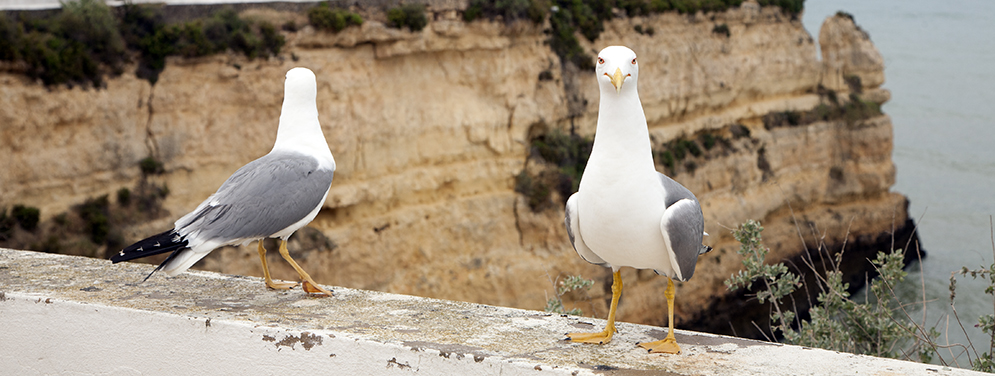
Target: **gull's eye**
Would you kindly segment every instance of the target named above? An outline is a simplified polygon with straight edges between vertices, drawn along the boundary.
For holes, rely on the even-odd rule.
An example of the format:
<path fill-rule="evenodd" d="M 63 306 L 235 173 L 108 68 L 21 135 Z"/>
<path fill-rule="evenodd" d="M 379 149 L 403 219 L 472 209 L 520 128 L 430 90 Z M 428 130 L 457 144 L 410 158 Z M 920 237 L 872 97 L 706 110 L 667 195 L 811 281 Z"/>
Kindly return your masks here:
<path fill-rule="evenodd" d="M 636 59 L 637 58 L 633 58 L 631 62 L 634 66 L 637 62 Z"/>
<path fill-rule="evenodd" d="M 604 62 L 603 58 L 599 57 L 598 60 L 598 64 L 604 64 Z"/>

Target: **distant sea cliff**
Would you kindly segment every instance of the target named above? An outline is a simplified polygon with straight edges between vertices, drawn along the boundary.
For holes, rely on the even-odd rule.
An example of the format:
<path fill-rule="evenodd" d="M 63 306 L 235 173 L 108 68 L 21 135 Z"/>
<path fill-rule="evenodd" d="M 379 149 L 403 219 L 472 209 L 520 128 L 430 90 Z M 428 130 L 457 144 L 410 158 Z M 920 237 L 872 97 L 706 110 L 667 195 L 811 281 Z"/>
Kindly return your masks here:
<path fill-rule="evenodd" d="M 678 287 L 676 312 L 679 327 L 722 333 L 756 336 L 749 322 L 767 314 L 741 294 L 730 294 L 722 282 L 742 266 L 730 230 L 749 218 L 762 221 L 771 262 L 846 249 L 848 274 L 857 284 L 871 268 L 865 256 L 905 243 L 913 235 L 904 195 L 889 191 L 895 180 L 891 119 L 878 108 L 891 96 L 883 85 L 883 61 L 865 33 L 844 13 L 825 20 L 817 46 L 794 12 L 749 0 L 723 10 L 689 12 L 610 8 L 592 42 L 583 28 L 567 30 L 577 49 L 563 50 L 554 15 L 538 19 L 508 17 L 489 11 L 468 22 L 466 12 L 475 2 L 429 1 L 424 28 L 391 27 L 387 3 L 375 6 L 352 6 L 365 22 L 335 32 L 310 26 L 305 9 L 274 8 L 266 4 L 238 7 L 240 17 L 295 27 L 278 30 L 286 43 L 273 56 L 251 58 L 230 51 L 199 57 L 168 56 L 154 84 L 135 75 L 137 61 L 124 62 L 120 75 L 107 77 L 102 89 L 41 85 L 8 62 L 0 78 L 0 208 L 21 205 L 40 208 L 41 232 L 59 228 L 59 218 L 106 194 L 104 209 L 113 224 L 122 189 L 165 188 L 158 209 L 147 215 L 133 214 L 111 231 L 114 242 L 126 243 L 164 229 L 214 191 L 236 168 L 268 152 L 274 140 L 286 70 L 306 66 L 317 74 L 320 121 L 338 166 L 330 194 L 311 231 L 295 236 L 295 256 L 320 283 L 541 310 L 567 274 L 596 280 L 592 290 L 564 295 L 565 305 L 602 318 L 610 295 L 610 272 L 582 261 L 571 248 L 562 224 L 562 202 L 580 170 L 575 160 L 557 157 L 547 149 L 555 141 L 568 154 L 581 151 L 596 130 L 598 88 L 584 60 L 605 46 L 623 43 L 638 53 L 641 65 L 640 95 L 647 116 L 658 169 L 690 188 L 700 199 L 706 220 L 706 244 L 716 249 L 700 259 L 694 279 Z M 660 325 L 666 323 L 665 279 L 647 271 L 625 270 L 620 320 Z M 261 274 L 255 252 L 222 248 L 194 267 L 251 276 Z M 80 244 L 26 232 L 7 236 L 27 248 L 52 246 L 70 254 Z M 115 250 L 105 242 L 92 244 L 90 254 L 100 257 Z M 166 7 L 184 20 L 182 6 Z M 277 276 L 293 276 L 275 263 Z M 143 172 L 140 161 L 154 163 Z"/>

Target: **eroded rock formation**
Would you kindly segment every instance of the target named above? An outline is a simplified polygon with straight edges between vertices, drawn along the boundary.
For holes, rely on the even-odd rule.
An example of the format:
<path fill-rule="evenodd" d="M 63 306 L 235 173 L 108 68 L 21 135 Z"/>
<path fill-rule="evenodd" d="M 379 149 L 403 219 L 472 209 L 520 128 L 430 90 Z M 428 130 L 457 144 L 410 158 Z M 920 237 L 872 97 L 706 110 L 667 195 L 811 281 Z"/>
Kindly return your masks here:
<path fill-rule="evenodd" d="M 130 227 L 129 241 L 169 228 L 173 219 L 195 207 L 241 165 L 268 152 L 275 137 L 285 71 L 296 66 L 307 66 L 317 74 L 319 117 L 339 167 L 324 209 L 311 225 L 335 245 L 321 250 L 297 249 L 295 256 L 319 283 L 537 309 L 555 294 L 554 280 L 578 274 L 598 281 L 588 293 L 566 295 L 567 304 L 597 317 L 604 316 L 608 271 L 582 261 L 571 248 L 562 225 L 562 204 L 534 213 L 513 186 L 530 150 L 530 136 L 556 127 L 591 136 L 597 119 L 597 86 L 590 72 L 566 69 L 546 44 L 542 26 L 526 22 L 477 21 L 464 24 L 456 9 L 435 9 L 435 19 L 420 33 L 390 29 L 375 21 L 333 35 L 308 28 L 287 35 L 288 45 L 279 57 L 252 61 L 231 54 L 195 59 L 171 59 L 154 87 L 130 74 L 109 80 L 105 90 L 45 88 L 12 73 L 0 73 L 0 161 L 0 205 L 20 203 L 40 207 L 46 219 L 85 199 L 134 185 L 141 174 L 136 163 L 150 154 L 164 163 L 170 193 L 164 204 L 171 215 Z M 750 218 L 763 221 L 771 261 L 790 258 L 821 241 L 834 246 L 879 237 L 906 223 L 906 198 L 888 190 L 894 182 L 891 120 L 886 114 L 859 121 L 819 121 L 788 127 L 765 127 L 763 117 L 771 113 L 809 110 L 826 101 L 819 84 L 844 99 L 855 88 L 877 103 L 887 100 L 880 56 L 851 18 L 831 17 L 821 31 L 823 62 L 817 60 L 814 42 L 797 19 L 749 1 L 739 8 L 716 14 L 679 15 L 675 13 L 611 20 L 597 42 L 582 46 L 593 54 L 603 46 L 625 43 L 639 54 L 641 95 L 655 145 L 708 132 L 729 141 L 696 160 L 694 167 L 680 165 L 672 176 L 695 192 L 702 202 L 712 252 L 700 259 L 695 279 L 678 287 L 677 320 L 697 319 L 727 292 L 722 281 L 741 266 L 730 230 Z M 627 271 L 619 320 L 665 324 L 664 279 L 648 271 Z M 239 274 L 261 275 L 255 250 L 229 248 L 217 251 L 195 267 Z M 293 271 L 274 259 L 275 276 L 292 277 Z M 861 88 L 840 83 L 849 75 L 860 76 Z M 567 110 L 569 96 L 579 97 L 580 112 Z M 729 36 L 712 31 L 719 24 L 727 24 Z M 636 26 L 655 29 L 653 35 L 633 32 Z M 579 88 L 572 93 L 563 88 L 569 79 Z"/>

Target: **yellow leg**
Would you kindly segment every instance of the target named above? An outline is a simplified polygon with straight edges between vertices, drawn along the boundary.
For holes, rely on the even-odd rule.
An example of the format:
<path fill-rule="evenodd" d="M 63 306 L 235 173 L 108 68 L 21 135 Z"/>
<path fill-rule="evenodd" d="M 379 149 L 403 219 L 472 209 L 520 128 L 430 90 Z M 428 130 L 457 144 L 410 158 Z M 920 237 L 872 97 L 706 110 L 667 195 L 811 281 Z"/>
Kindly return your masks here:
<path fill-rule="evenodd" d="M 620 272 L 618 271 L 613 273 L 612 296 L 609 313 L 606 326 L 604 331 L 595 333 L 568 333 L 567 338 L 574 342 L 600 344 L 604 344 L 609 342 L 616 331 L 615 324 L 615 316 L 619 299 L 621 295 L 622 287 L 623 287 Z"/>
<path fill-rule="evenodd" d="M 681 351 L 674 335 L 674 306 L 675 288 L 672 279 L 668 277 L 668 285 L 665 293 L 668 303 L 668 336 L 663 340 L 639 344 L 639 346 L 645 348 L 651 353 L 658 353 L 677 354 Z"/>
<path fill-rule="evenodd" d="M 287 248 L 287 240 L 281 240 L 280 248 L 279 250 L 284 259 L 297 271 L 302 280 L 303 288 L 307 293 L 319 294 L 323 294 L 327 296 L 332 296 L 331 292 L 323 288 L 314 281 L 291 257 Z"/>
<path fill-rule="evenodd" d="M 258 251 L 261 261 L 264 275 L 265 283 L 268 288 L 275 289 L 289 289 L 297 285 L 297 283 L 287 282 L 279 282 L 273 281 L 269 272 L 268 268 L 268 264 L 265 256 L 267 252 L 263 245 L 263 241 L 261 239 L 258 243 Z"/>

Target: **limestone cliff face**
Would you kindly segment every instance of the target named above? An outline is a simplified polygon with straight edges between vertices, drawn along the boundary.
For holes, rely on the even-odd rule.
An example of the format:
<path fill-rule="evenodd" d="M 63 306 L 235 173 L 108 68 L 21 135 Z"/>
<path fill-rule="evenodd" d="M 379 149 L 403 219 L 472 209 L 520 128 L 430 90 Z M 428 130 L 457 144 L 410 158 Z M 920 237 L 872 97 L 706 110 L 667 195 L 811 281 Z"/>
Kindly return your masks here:
<path fill-rule="evenodd" d="M 312 69 L 318 77 L 318 109 L 325 136 L 339 166 L 324 208 L 312 225 L 337 245 L 330 251 L 297 250 L 295 256 L 316 280 L 323 283 L 540 310 L 554 293 L 554 280 L 576 274 L 598 281 L 588 295 L 566 296 L 589 315 L 604 316 L 607 270 L 583 262 L 572 249 L 562 225 L 562 206 L 535 213 L 512 188 L 529 152 L 529 135 L 554 126 L 592 136 L 597 118 L 598 91 L 592 73 L 565 70 L 546 44 L 542 25 L 485 21 L 463 23 L 454 9 L 435 9 L 435 19 L 421 32 L 399 31 L 374 21 L 333 35 L 306 28 L 290 35 L 282 56 L 263 61 L 230 56 L 170 60 L 154 88 L 128 74 L 109 80 L 106 90 L 46 89 L 7 72 L 1 75 L 0 102 L 0 203 L 38 206 L 47 218 L 87 198 L 136 184 L 139 160 L 151 154 L 164 162 L 170 194 L 164 205 L 173 215 L 132 227 L 129 241 L 164 229 L 214 191 L 237 167 L 268 152 L 275 137 L 285 71 L 298 65 Z M 685 16 L 674 13 L 609 21 L 599 40 L 583 47 L 593 55 L 605 45 L 626 44 L 638 53 L 641 64 L 640 93 L 655 145 L 707 131 L 729 136 L 731 147 L 711 153 L 692 170 L 680 169 L 673 177 L 699 195 L 706 218 L 707 243 L 716 250 L 700 259 L 694 280 L 679 286 L 677 312 L 681 320 L 692 317 L 726 292 L 721 282 L 741 266 L 729 229 L 750 218 L 763 221 L 772 261 L 797 255 L 803 247 L 799 232 L 811 243 L 814 230 L 828 245 L 884 233 L 906 220 L 905 197 L 888 191 L 894 180 L 891 121 L 884 115 L 858 123 L 818 122 L 803 126 L 766 129 L 760 118 L 771 112 L 812 109 L 820 100 L 815 88 L 820 84 L 844 93 L 850 88 L 828 82 L 837 75 L 860 74 L 866 92 L 887 100 L 880 60 L 847 57 L 877 53 L 850 20 L 833 17 L 824 28 L 823 56 L 835 56 L 831 63 L 817 61 L 814 42 L 799 23 L 777 10 L 746 2 L 742 7 L 717 14 Z M 658 324 L 665 323 L 664 278 L 647 271 L 626 271 L 621 320 Z M 255 251 L 222 248 L 196 267 L 231 273 L 261 275 Z M 569 96 L 581 98 L 579 116 L 570 117 Z M 275 275 L 291 278 L 292 270 L 274 261 Z M 727 24 L 731 36 L 711 32 L 716 24 Z M 635 25 L 656 30 L 653 36 L 634 33 Z M 733 136 L 733 123 L 750 134 Z M 564 82 L 576 83 L 577 92 L 566 92 Z"/>

